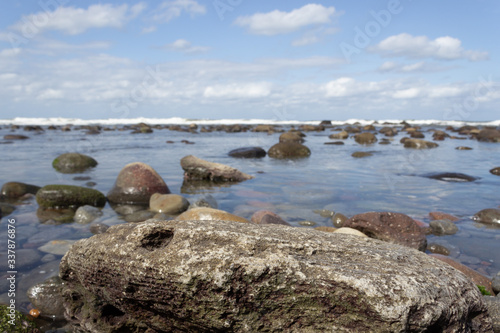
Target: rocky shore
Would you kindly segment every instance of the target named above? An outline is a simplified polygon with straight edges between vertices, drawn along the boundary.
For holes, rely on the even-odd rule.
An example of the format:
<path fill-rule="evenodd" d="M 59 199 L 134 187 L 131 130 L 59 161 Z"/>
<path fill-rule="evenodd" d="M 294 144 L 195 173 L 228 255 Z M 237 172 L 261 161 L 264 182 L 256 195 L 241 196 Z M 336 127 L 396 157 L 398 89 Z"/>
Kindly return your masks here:
<path fill-rule="evenodd" d="M 27 216 L 22 207 L 35 205 L 38 223 L 54 226 L 48 243 L 40 244 L 32 234 L 19 236 L 18 264 L 27 270 L 44 261 L 52 265 L 47 277 L 29 285 L 27 309 L 39 309 L 40 317 L 32 320 L 42 331 L 53 326 L 49 319 L 60 320 L 64 329 L 85 332 L 136 332 L 198 331 L 257 332 L 331 331 L 382 332 L 392 331 L 500 332 L 500 296 L 500 275 L 481 269 L 489 264 L 470 260 L 471 265 L 465 265 L 450 257 L 454 248 L 428 241 L 429 236 L 445 237 L 459 233 L 461 218 L 443 212 L 430 212 L 426 223 L 396 211 L 364 211 L 348 216 L 325 208 L 314 212 L 331 223 L 317 227 L 314 221 L 302 220 L 297 223 L 293 216 L 293 202 L 311 200 L 315 194 L 290 194 L 290 215 L 277 214 L 264 200 L 256 201 L 252 210 L 223 210 L 210 194 L 195 197 L 171 192 L 172 186 L 149 164 L 137 161 L 126 165 L 117 165 L 116 180 L 106 194 L 94 188 L 91 181 L 82 186 L 63 184 L 31 184 L 9 179 L 0 189 L 0 214 L 3 223 L 10 215 L 20 220 Z M 268 148 L 249 146 L 227 151 L 228 165 L 188 154 L 177 162 L 184 173 L 178 175 L 184 189 L 229 187 L 258 179 L 262 174 L 234 168 L 230 162 L 238 159 L 302 161 L 316 152 L 306 141 L 309 135 L 320 135 L 341 143 L 352 140 L 361 148 L 393 143 L 410 150 L 439 149 L 443 140 L 473 140 L 486 145 L 500 143 L 500 130 L 493 128 L 450 128 L 423 133 L 421 128 L 404 123 L 333 127 L 326 121 L 319 125 L 303 125 L 295 129 L 271 125 L 169 126 L 140 124 L 120 127 L 82 126 L 10 128 L 14 132 L 22 130 L 42 135 L 46 131 L 84 131 L 87 135 L 99 135 L 105 131 L 128 131 L 135 135 L 147 135 L 164 130 L 184 132 L 192 135 L 219 131 L 229 133 L 253 132 L 259 135 L 279 134 L 277 142 Z M 101 166 L 101 161 L 80 153 L 68 152 L 46 162 L 57 173 L 82 177 Z M 435 181 L 454 183 L 475 183 L 481 178 L 462 173 L 447 171 L 416 175 Z M 470 212 L 471 220 L 495 228 L 500 222 L 499 206 Z M 75 230 L 95 234 L 78 241 L 57 227 L 72 223 L 78 226 Z M 29 142 L 30 135 L 7 134 L 2 143 Z M 364 150 L 353 156 L 368 159 L 377 152 Z M 500 175 L 499 165 L 485 168 L 493 177 Z M 260 195 L 249 190 L 238 195 L 251 197 Z M 403 132 L 405 136 L 395 143 L 391 138 Z M 113 216 L 102 208 L 108 205 L 112 208 Z M 200 144 L 194 139 L 180 144 Z M 1 255 L 0 269 L 7 268 Z"/>

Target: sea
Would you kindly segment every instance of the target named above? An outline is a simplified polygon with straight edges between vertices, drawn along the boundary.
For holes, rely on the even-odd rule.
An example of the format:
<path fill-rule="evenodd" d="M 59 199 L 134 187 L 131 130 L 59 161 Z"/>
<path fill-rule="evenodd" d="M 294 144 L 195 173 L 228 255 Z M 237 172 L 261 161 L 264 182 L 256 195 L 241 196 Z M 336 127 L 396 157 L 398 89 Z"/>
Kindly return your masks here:
<path fill-rule="evenodd" d="M 305 145 L 311 149 L 310 157 L 299 159 L 275 159 L 270 157 L 246 159 L 229 157 L 228 152 L 237 148 L 257 146 L 267 150 L 279 141 L 280 132 L 255 132 L 250 129 L 259 124 L 268 124 L 285 131 L 305 125 L 319 125 L 320 121 L 288 121 L 261 119 L 224 119 L 146 118 L 124 119 L 15 118 L 0 120 L 0 179 L 2 184 L 13 181 L 36 185 L 63 184 L 92 187 L 106 194 L 112 187 L 120 170 L 130 162 L 141 162 L 148 164 L 162 176 L 172 193 L 183 195 L 190 203 L 210 194 L 216 201 L 218 208 L 246 218 L 261 209 L 272 210 L 295 227 L 333 226 L 331 219 L 319 213 L 326 210 L 350 216 L 371 211 L 403 213 L 424 223 L 430 223 L 429 212 L 440 211 L 459 217 L 457 234 L 443 236 L 427 235 L 428 243 L 444 247 L 452 258 L 491 278 L 500 271 L 500 224 L 485 224 L 474 221 L 471 216 L 483 209 L 500 207 L 500 177 L 489 173 L 490 169 L 500 166 L 500 143 L 479 142 L 451 130 L 466 126 L 499 128 L 500 120 L 486 122 L 423 120 L 405 120 L 409 125 L 421 127 L 425 140 L 432 141 L 433 130 L 441 130 L 459 138 L 437 141 L 438 148 L 419 150 L 405 148 L 399 141 L 408 134 L 402 130 L 402 119 L 374 120 L 352 119 L 332 122 L 324 131 L 304 132 Z M 88 225 L 71 222 L 60 224 L 42 223 L 37 215 L 38 206 L 35 197 L 14 203 L 16 209 L 0 221 L 0 260 L 7 262 L 8 221 L 16 220 L 16 250 L 30 249 L 28 259 L 15 258 L 21 263 L 16 272 L 16 303 L 19 310 L 27 312 L 31 306 L 26 293 L 31 286 L 57 274 L 62 254 L 52 254 L 40 249 L 47 244 L 59 244 L 93 236 Z M 223 163 L 256 177 L 240 183 L 193 186 L 184 182 L 180 159 L 189 154 L 212 162 Z M 342 145 L 324 144 L 333 141 L 328 136 L 347 126 L 362 127 L 373 124 L 378 132 L 384 126 L 396 127 L 400 131 L 385 144 L 380 144 L 383 134 L 377 134 L 379 141 L 371 145 L 358 145 L 351 136 Z M 98 166 L 80 174 L 61 174 L 52 167 L 52 161 L 62 153 L 75 152 L 91 156 L 98 161 Z M 108 225 L 127 223 L 107 203 L 100 218 L 94 221 Z M 444 172 L 461 173 L 477 178 L 471 182 L 430 179 L 427 175 Z M 9 302 L 6 265 L 1 263 L 0 304 Z M 251 130 L 234 133 L 218 130 L 205 132 L 200 129 L 236 124 Z M 153 133 L 132 134 L 132 126 L 141 123 L 152 125 Z M 198 125 L 195 133 L 168 129 L 172 124 L 185 128 L 192 124 Z M 27 135 L 27 140 L 4 140 L 4 136 L 10 134 Z M 87 134 L 86 127 L 100 125 L 99 134 Z M 371 152 L 371 156 L 360 158 L 351 157 L 354 152 Z M 29 126 L 40 126 L 43 130 L 26 131 Z M 61 127 L 71 124 L 71 131 L 62 131 Z M 471 150 L 456 150 L 464 145 Z"/>

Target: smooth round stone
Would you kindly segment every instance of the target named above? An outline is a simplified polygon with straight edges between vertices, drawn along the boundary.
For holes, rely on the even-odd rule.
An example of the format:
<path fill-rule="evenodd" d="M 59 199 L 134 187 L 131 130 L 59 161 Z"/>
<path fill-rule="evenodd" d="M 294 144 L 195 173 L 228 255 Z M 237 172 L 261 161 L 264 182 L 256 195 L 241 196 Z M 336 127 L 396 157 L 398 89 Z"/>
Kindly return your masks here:
<path fill-rule="evenodd" d="M 13 269 L 9 268 L 7 258 L 7 250 L 4 250 L 5 255 L 0 256 L 0 271 L 4 272 L 10 270 L 23 270 L 28 269 L 36 265 L 40 260 L 42 256 L 38 250 L 32 249 L 15 249 L 15 268 Z M 5 236 L 6 240 L 8 238 Z M 7 242 L 5 240 L 5 245 Z"/>
<path fill-rule="evenodd" d="M 344 215 L 340 213 L 336 213 L 331 219 L 334 226 L 334 227 L 341 228 L 344 223 L 348 218 Z"/>
<path fill-rule="evenodd" d="M 131 214 L 125 216 L 124 219 L 127 222 L 142 222 L 152 218 L 155 214 L 155 213 L 148 210 L 140 210 L 142 211 L 137 211 Z"/>
<path fill-rule="evenodd" d="M 274 158 L 282 159 L 291 158 L 299 158 L 308 157 L 312 154 L 309 148 L 299 143 L 295 142 L 282 142 L 274 145 L 269 149 L 268 153 L 269 157 Z"/>
<path fill-rule="evenodd" d="M 19 182 L 8 182 L 4 184 L 3 185 L 0 191 L 0 194 L 8 198 L 18 198 L 28 193 L 35 194 L 36 194 L 40 187 L 35 185 L 27 184 Z"/>
<path fill-rule="evenodd" d="M 316 225 L 316 222 L 305 220 L 307 221 L 302 221 L 298 222 L 299 225 L 307 227 L 311 227 Z"/>
<path fill-rule="evenodd" d="M 131 204 L 148 205 L 150 198 L 154 193 L 169 194 L 170 191 L 163 179 L 152 167 L 144 163 L 139 162 L 135 162 L 127 165 L 120 171 L 113 187 L 108 193 L 107 196 L 108 200 L 113 203 L 124 204 Z"/>
<path fill-rule="evenodd" d="M 263 148 L 259 147 L 242 147 L 244 148 L 240 148 L 232 150 L 228 153 L 229 156 L 239 158 L 261 158 L 266 156 L 266 152 Z"/>
<path fill-rule="evenodd" d="M 280 135 L 279 140 L 280 143 L 289 142 L 303 143 L 304 141 L 304 140 L 299 134 L 292 132 L 285 132 Z"/>
<path fill-rule="evenodd" d="M 97 166 L 97 161 L 91 157 L 83 154 L 77 153 L 66 153 L 61 155 L 54 159 L 52 164 L 53 168 L 62 173 L 79 173 L 84 171 L 90 168 Z"/>
<path fill-rule="evenodd" d="M 452 182 L 472 182 L 478 179 L 479 178 L 475 177 L 461 173 L 451 172 L 445 172 L 441 173 L 432 173 L 424 175 L 424 177 L 443 181 Z"/>
<path fill-rule="evenodd" d="M 496 276 L 493 277 L 492 282 L 492 288 L 495 293 L 500 294 L 500 272 L 498 272 Z"/>
<path fill-rule="evenodd" d="M 323 144 L 328 145 L 344 145 L 344 142 L 340 141 L 334 141 L 332 142 L 326 142 Z"/>
<path fill-rule="evenodd" d="M 474 148 L 463 146 L 459 146 L 454 149 L 458 150 L 471 150 Z"/>
<path fill-rule="evenodd" d="M 370 144 L 377 142 L 377 138 L 376 137 L 373 133 L 365 132 L 366 133 L 361 133 L 354 136 L 355 141 L 359 144 L 365 145 Z"/>
<path fill-rule="evenodd" d="M 37 284 L 28 289 L 27 294 L 28 297 L 33 306 L 40 311 L 41 316 L 45 317 L 49 317 L 52 319 L 60 319 L 64 318 L 64 313 L 65 309 L 63 305 L 63 298 L 61 293 L 63 284 L 59 276 L 53 276 L 43 282 Z"/>
<path fill-rule="evenodd" d="M 491 174 L 500 176 L 500 167 L 495 167 L 497 168 L 494 168 L 489 171 Z"/>
<path fill-rule="evenodd" d="M 362 158 L 366 157 L 373 156 L 373 153 L 369 152 L 363 152 L 357 151 L 359 152 L 355 152 L 351 154 L 352 157 L 357 158 Z"/>
<path fill-rule="evenodd" d="M 96 222 L 94 223 L 92 223 L 89 228 L 90 232 L 95 235 L 96 234 L 100 234 L 106 232 L 106 230 L 110 227 L 107 225 L 102 223 Z"/>
<path fill-rule="evenodd" d="M 438 147 L 438 144 L 432 142 L 419 139 L 408 139 L 404 140 L 404 146 L 405 148 L 422 149 L 426 149 Z"/>
<path fill-rule="evenodd" d="M 74 221 L 77 223 L 85 224 L 89 223 L 93 221 L 97 218 L 103 215 L 103 213 L 99 208 L 87 205 L 78 208 L 75 213 L 74 217 Z"/>
<path fill-rule="evenodd" d="M 216 200 L 213 196 L 209 194 L 206 194 L 196 200 L 195 202 L 190 205 L 189 209 L 199 207 L 207 207 L 216 209 L 218 208 L 218 204 Z"/>
<path fill-rule="evenodd" d="M 151 211 L 159 213 L 172 214 L 178 214 L 186 211 L 189 206 L 189 201 L 181 195 L 173 194 L 162 194 L 156 193 L 151 196 L 149 206 Z"/>
<path fill-rule="evenodd" d="M 330 218 L 334 216 L 335 212 L 330 210 L 324 209 L 320 209 L 322 210 L 314 210 L 313 212 L 320 215 L 322 217 L 326 218 Z"/>
<path fill-rule="evenodd" d="M 76 241 L 77 240 L 54 240 L 50 241 L 44 245 L 38 248 L 39 251 L 56 255 L 64 255 L 69 249 Z"/>
<path fill-rule="evenodd" d="M 429 224 L 431 231 L 434 235 L 440 236 L 447 235 L 452 235 L 456 233 L 458 231 L 458 227 L 452 222 L 448 220 L 434 220 L 429 223 Z"/>
<path fill-rule="evenodd" d="M 369 237 L 360 231 L 352 228 L 346 227 L 342 227 L 335 230 L 334 233 L 346 234 L 353 235 L 361 237 Z"/>
<path fill-rule="evenodd" d="M 473 220 L 484 223 L 500 223 L 500 209 L 492 208 L 490 209 L 485 209 L 478 212 L 473 216 Z"/>
<path fill-rule="evenodd" d="M 435 243 L 429 243 L 427 246 L 427 251 L 434 253 L 448 256 L 449 254 L 450 256 L 450 250 L 443 246 Z"/>
<path fill-rule="evenodd" d="M 330 139 L 347 139 L 349 135 L 350 134 L 346 131 L 340 131 L 342 132 L 332 134 L 330 135 L 329 136 Z"/>

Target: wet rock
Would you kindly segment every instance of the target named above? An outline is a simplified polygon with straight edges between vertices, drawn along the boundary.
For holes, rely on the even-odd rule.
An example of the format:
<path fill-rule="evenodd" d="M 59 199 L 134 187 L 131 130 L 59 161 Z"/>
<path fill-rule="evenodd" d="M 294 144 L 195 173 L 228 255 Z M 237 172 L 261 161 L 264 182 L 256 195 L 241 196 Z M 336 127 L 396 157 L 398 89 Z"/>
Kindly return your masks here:
<path fill-rule="evenodd" d="M 189 209 L 190 209 L 198 207 L 207 207 L 216 209 L 218 208 L 218 204 L 216 200 L 213 196 L 209 194 L 206 194 L 196 200 L 195 202 L 190 205 Z"/>
<path fill-rule="evenodd" d="M 303 143 L 305 140 L 299 135 L 293 132 L 285 132 L 280 135 L 279 140 L 280 143 L 292 142 L 299 143 Z"/>
<path fill-rule="evenodd" d="M 38 248 L 39 251 L 56 255 L 64 255 L 69 249 L 76 241 L 74 240 L 53 240 L 48 242 L 42 246 Z"/>
<path fill-rule="evenodd" d="M 441 220 L 446 219 L 451 221 L 454 222 L 459 220 L 459 218 L 454 216 L 453 215 L 441 212 L 430 212 L 429 215 L 430 219 L 433 220 Z"/>
<path fill-rule="evenodd" d="M 490 208 L 492 209 L 484 209 L 478 212 L 473 216 L 473 220 L 484 223 L 500 223 L 500 209 L 494 208 Z"/>
<path fill-rule="evenodd" d="M 187 211 L 178 216 L 175 220 L 182 221 L 196 220 L 199 221 L 230 221 L 235 222 L 250 223 L 250 221 L 242 217 L 229 213 L 225 211 L 206 207 L 197 207 L 199 208 L 194 208 Z"/>
<path fill-rule="evenodd" d="M 61 261 L 60 275 L 64 283 L 63 296 L 67 319 L 91 332 L 152 331 L 177 331 L 196 332 L 203 331 L 258 332 L 264 329 L 268 332 L 401 332 L 410 330 L 419 332 L 439 330 L 445 332 L 485 332 L 491 330 L 491 323 L 480 292 L 475 285 L 454 269 L 414 250 L 367 238 L 282 226 L 254 225 L 223 222 L 179 221 L 149 221 L 138 225 L 124 224 L 114 226 L 105 233 L 77 242 Z"/>
<path fill-rule="evenodd" d="M 500 142 L 500 131 L 495 129 L 482 129 L 477 136 L 477 140 L 479 141 L 486 142 Z"/>
<path fill-rule="evenodd" d="M 85 224 L 89 223 L 93 221 L 97 218 L 103 215 L 102 211 L 99 208 L 87 205 L 78 208 L 75 213 L 74 217 L 74 221 L 77 223 Z"/>
<path fill-rule="evenodd" d="M 75 153 L 66 153 L 59 156 L 53 160 L 52 164 L 53 168 L 60 172 L 69 174 L 74 173 L 79 173 L 84 171 L 90 168 L 97 166 L 97 161 L 91 157 L 83 154 Z"/>
<path fill-rule="evenodd" d="M 266 156 L 266 152 L 263 148 L 259 147 L 243 147 L 245 148 L 240 148 L 232 150 L 228 153 L 229 156 L 239 158 L 261 158 Z"/>
<path fill-rule="evenodd" d="M 328 145 L 344 145 L 344 142 L 340 141 L 335 141 L 333 142 L 326 142 L 323 144 Z"/>
<path fill-rule="evenodd" d="M 408 139 L 404 140 L 404 146 L 405 148 L 422 149 L 433 148 L 438 147 L 438 144 L 432 142 L 419 139 Z"/>
<path fill-rule="evenodd" d="M 189 201 L 182 196 L 175 194 L 162 194 L 156 193 L 151 196 L 149 206 L 151 211 L 160 213 L 171 214 L 178 214 L 183 212 L 187 210 L 189 206 Z"/>
<path fill-rule="evenodd" d="M 258 125 L 254 127 L 253 132 L 271 132 L 275 131 L 275 127 L 272 125 Z"/>
<path fill-rule="evenodd" d="M 332 134 L 330 135 L 329 136 L 330 139 L 347 139 L 349 135 L 350 134 L 346 131 L 340 131 L 342 132 Z"/>
<path fill-rule="evenodd" d="M 140 210 L 125 216 L 124 219 L 127 222 L 142 222 L 152 218 L 155 214 L 155 213 L 148 210 Z"/>
<path fill-rule="evenodd" d="M 445 219 L 446 220 L 434 220 L 429 223 L 429 224 L 432 234 L 439 236 L 448 235 L 452 235 L 458 232 L 458 228 L 454 223 L 450 221 Z"/>
<path fill-rule="evenodd" d="M 377 142 L 377 138 L 376 137 L 373 133 L 366 132 L 364 133 L 356 134 L 354 137 L 355 141 L 359 144 L 365 145 L 370 144 Z"/>
<path fill-rule="evenodd" d="M 432 253 L 439 254 L 447 256 L 450 255 L 450 250 L 443 246 L 439 244 L 433 243 L 429 243 L 427 246 L 427 251 L 431 252 Z"/>
<path fill-rule="evenodd" d="M 311 152 L 309 148 L 299 143 L 289 142 L 284 143 L 279 143 L 272 146 L 268 151 L 269 157 L 281 159 L 290 158 L 301 158 L 310 156 Z"/>
<path fill-rule="evenodd" d="M 3 185 L 0 191 L 0 194 L 6 197 L 7 198 L 18 198 L 28 193 L 32 194 L 36 194 L 40 187 L 35 185 L 27 184 L 19 182 L 8 182 L 4 184 Z"/>
<path fill-rule="evenodd" d="M 73 218 L 75 214 L 75 210 L 72 208 L 48 208 L 38 207 L 36 214 L 40 222 L 44 224 L 59 224 L 73 222 Z"/>
<path fill-rule="evenodd" d="M 100 192 L 94 189 L 70 185 L 46 185 L 37 192 L 36 197 L 37 203 L 42 207 L 77 207 L 87 205 L 102 207 L 106 204 L 106 197 Z"/>
<path fill-rule="evenodd" d="M 341 228 L 348 219 L 346 216 L 340 213 L 336 213 L 331 219 L 334 226 L 338 228 Z"/>
<path fill-rule="evenodd" d="M 433 139 L 436 141 L 442 141 L 446 138 L 447 138 L 451 137 L 446 132 L 439 130 L 435 130 L 433 134 Z"/>
<path fill-rule="evenodd" d="M 299 221 L 298 224 L 305 227 L 312 227 L 316 225 L 316 222 L 307 220 L 303 221 Z"/>
<path fill-rule="evenodd" d="M 15 269 L 9 269 L 8 263 L 7 248 L 7 238 L 5 235 L 5 248 L 4 252 L 0 256 L 0 271 L 4 272 L 12 270 L 25 270 L 33 267 L 37 265 L 40 260 L 42 256 L 41 256 L 40 252 L 34 249 L 15 249 Z"/>
<path fill-rule="evenodd" d="M 278 224 L 290 226 L 290 224 L 284 220 L 277 214 L 273 212 L 266 210 L 262 210 L 255 212 L 251 217 L 251 222 L 258 224 Z"/>
<path fill-rule="evenodd" d="M 0 203 L 0 217 L 7 216 L 11 214 L 16 208 L 16 206 L 1 202 Z"/>
<path fill-rule="evenodd" d="M 472 150 L 473 148 L 465 146 L 459 146 L 454 149 L 458 150 Z"/>
<path fill-rule="evenodd" d="M 421 139 L 425 138 L 425 136 L 422 132 L 418 131 L 411 131 L 410 133 L 410 137 L 416 139 Z"/>
<path fill-rule="evenodd" d="M 103 223 L 95 222 L 90 225 L 89 229 L 92 234 L 100 234 L 106 232 L 106 231 L 109 227 L 109 226 Z"/>
<path fill-rule="evenodd" d="M 491 293 L 493 293 L 491 281 L 486 277 L 472 269 L 464 265 L 459 263 L 448 257 L 438 254 L 429 254 L 429 255 L 446 263 L 461 272 L 476 285 L 480 285 L 485 287 L 485 289 Z"/>
<path fill-rule="evenodd" d="M 379 132 L 380 133 L 384 134 L 386 136 L 391 137 L 397 135 L 398 132 L 396 128 L 390 127 L 384 127 L 380 129 Z"/>
<path fill-rule="evenodd" d="M 490 172 L 491 174 L 500 176 L 500 167 L 498 167 L 491 169 Z"/>
<path fill-rule="evenodd" d="M 478 179 L 479 178 L 475 177 L 461 173 L 449 172 L 445 172 L 441 173 L 432 173 L 423 175 L 424 177 L 443 181 L 454 182 L 472 182 Z"/>
<path fill-rule="evenodd" d="M 29 139 L 29 137 L 24 135 L 19 135 L 11 134 L 9 135 L 5 135 L 3 138 L 6 140 L 24 140 Z"/>
<path fill-rule="evenodd" d="M 229 166 L 223 164 L 210 162 L 196 157 L 192 155 L 189 155 L 182 158 L 180 162 L 181 166 L 184 171 L 184 180 L 207 180 L 213 182 L 238 182 L 255 178 L 254 177 Z"/>
<path fill-rule="evenodd" d="M 135 162 L 127 165 L 120 171 L 113 187 L 108 193 L 107 196 L 108 200 L 113 203 L 139 205 L 149 205 L 149 201 L 152 194 L 156 193 L 169 194 L 170 190 L 160 175 L 150 166 L 144 163 L 139 162 Z"/>
<path fill-rule="evenodd" d="M 27 294 L 30 301 L 37 310 L 39 310 L 42 317 L 50 317 L 48 318 L 59 320 L 64 318 L 64 310 L 62 294 L 61 295 L 62 287 L 62 280 L 57 276 L 55 276 L 35 285 L 28 289 Z"/>
<path fill-rule="evenodd" d="M 114 211 L 118 214 L 123 215 L 128 215 L 138 211 L 143 210 L 148 208 L 148 206 L 144 205 L 127 205 L 129 204 L 121 205 L 112 204 L 112 202 L 110 205 Z"/>
<path fill-rule="evenodd" d="M 417 249 L 421 251 L 425 251 L 427 243 L 424 231 L 418 225 L 411 217 L 400 213 L 384 212 L 369 212 L 367 213 L 359 214 L 352 217 L 343 224 L 343 226 L 353 228 L 358 230 L 370 237 L 392 243 L 403 245 Z"/>
<path fill-rule="evenodd" d="M 366 157 L 373 156 L 373 153 L 371 152 L 362 152 L 358 151 L 351 154 L 351 156 L 355 158 L 362 158 Z"/>
<path fill-rule="evenodd" d="M 500 294 L 500 272 L 495 276 L 493 277 L 492 282 L 492 287 L 493 291 L 497 294 Z"/>
<path fill-rule="evenodd" d="M 500 331 L 500 297 L 484 296 L 483 299 L 485 303 L 488 310 L 489 315 L 492 322 L 493 332 L 495 333 L 499 333 Z"/>
<path fill-rule="evenodd" d="M 334 216 L 335 214 L 335 212 L 327 209 L 323 209 L 319 210 L 314 210 L 313 212 L 316 214 L 320 215 L 322 217 L 326 218 L 330 218 Z"/>

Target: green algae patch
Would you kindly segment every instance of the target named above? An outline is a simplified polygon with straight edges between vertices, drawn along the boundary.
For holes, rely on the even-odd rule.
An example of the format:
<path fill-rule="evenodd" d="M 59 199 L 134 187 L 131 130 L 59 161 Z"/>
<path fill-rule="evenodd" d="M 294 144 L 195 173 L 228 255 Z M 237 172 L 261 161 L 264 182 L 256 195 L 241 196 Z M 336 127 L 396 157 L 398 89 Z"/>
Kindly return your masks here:
<path fill-rule="evenodd" d="M 87 205 L 98 207 L 103 207 L 106 202 L 106 197 L 100 192 L 94 189 L 70 185 L 47 185 L 39 190 L 36 195 L 37 202 L 41 207 L 48 208 L 77 207 Z"/>
<path fill-rule="evenodd" d="M 6 305 L 0 305 L 0 332 L 6 332 L 29 333 L 36 333 L 40 332 L 35 323 L 28 319 L 28 317 L 16 310 L 11 309 Z"/>
<path fill-rule="evenodd" d="M 98 164 L 96 160 L 89 156 L 77 153 L 66 153 L 61 155 L 54 159 L 52 164 L 53 168 L 62 173 L 79 173 L 96 166 Z"/>

